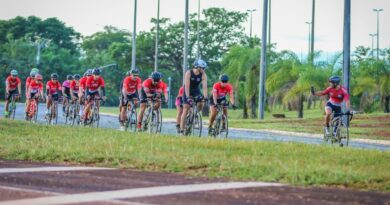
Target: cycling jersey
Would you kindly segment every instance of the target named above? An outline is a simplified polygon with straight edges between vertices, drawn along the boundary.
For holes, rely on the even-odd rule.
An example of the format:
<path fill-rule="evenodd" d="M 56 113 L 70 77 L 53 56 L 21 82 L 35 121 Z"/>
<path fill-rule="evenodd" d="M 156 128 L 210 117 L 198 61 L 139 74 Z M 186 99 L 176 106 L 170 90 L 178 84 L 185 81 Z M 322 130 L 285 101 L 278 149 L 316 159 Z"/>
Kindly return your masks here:
<path fill-rule="evenodd" d="M 65 88 L 70 88 L 70 86 L 71 82 L 68 80 L 67 80 L 63 82 L 62 86 Z M 72 82 L 73 82 L 73 81 L 72 80 Z"/>
<path fill-rule="evenodd" d="M 153 85 L 153 79 L 151 78 L 149 78 L 145 80 L 142 85 L 144 89 L 145 88 L 148 88 L 148 92 L 145 90 L 146 93 L 160 93 L 160 95 L 163 91 L 165 96 L 166 95 L 167 97 L 167 85 L 161 80 L 155 85 Z"/>
<path fill-rule="evenodd" d="M 86 86 L 86 82 L 88 78 L 89 77 L 82 77 L 79 82 L 80 82 L 79 85 L 79 87 L 83 90 L 85 90 Z"/>
<path fill-rule="evenodd" d="M 233 94 L 233 88 L 230 83 L 226 83 L 224 87 L 222 87 L 222 83 L 220 82 L 216 83 L 215 83 L 213 87 L 212 93 L 217 95 L 217 99 L 220 99 L 225 98 L 226 95 L 232 96 Z"/>
<path fill-rule="evenodd" d="M 340 106 L 344 99 L 345 100 L 349 100 L 349 95 L 344 87 L 340 86 L 339 90 L 332 87 L 329 87 L 325 90 L 320 93 L 320 95 L 328 95 L 330 99 L 329 100 L 332 104 Z"/>
<path fill-rule="evenodd" d="M 199 89 L 199 86 L 202 81 L 202 77 L 203 73 L 201 73 L 197 75 L 192 71 L 194 70 L 191 70 L 190 73 L 191 73 L 190 82 L 190 90 L 194 90 Z"/>
<path fill-rule="evenodd" d="M 80 82 L 76 82 L 76 80 L 75 80 L 71 82 L 70 85 L 70 90 L 75 94 L 77 94 L 79 91 L 80 86 Z"/>
<path fill-rule="evenodd" d="M 134 81 L 132 76 L 129 76 L 124 79 L 122 88 L 122 92 L 128 94 L 133 94 L 137 92 L 137 90 L 141 89 L 142 87 L 142 82 L 140 78 L 138 76 Z"/>
<path fill-rule="evenodd" d="M 26 90 L 28 88 L 30 83 L 31 83 L 33 79 L 30 75 L 28 78 L 27 76 L 26 83 Z"/>
<path fill-rule="evenodd" d="M 94 76 L 90 76 L 90 78 L 89 76 L 86 82 L 86 89 L 87 87 L 89 91 L 92 92 L 98 91 L 98 90 L 101 86 L 102 88 L 105 87 L 105 83 L 103 78 L 100 75 L 96 80 Z"/>
<path fill-rule="evenodd" d="M 13 90 L 17 89 L 17 87 L 21 82 L 21 81 L 18 77 L 14 78 L 10 76 L 8 78 L 7 76 L 6 83 L 8 83 L 8 89 L 9 91 L 13 91 Z"/>
<path fill-rule="evenodd" d="M 43 84 L 42 82 L 38 83 L 35 82 L 35 80 L 32 80 L 29 84 L 28 89 L 30 92 L 31 93 L 37 93 L 43 89 Z"/>
<path fill-rule="evenodd" d="M 47 82 L 46 86 L 46 90 L 48 90 L 48 94 L 53 95 L 58 94 L 58 91 L 62 89 L 61 84 L 58 80 L 55 84 L 52 80 L 51 80 Z"/>

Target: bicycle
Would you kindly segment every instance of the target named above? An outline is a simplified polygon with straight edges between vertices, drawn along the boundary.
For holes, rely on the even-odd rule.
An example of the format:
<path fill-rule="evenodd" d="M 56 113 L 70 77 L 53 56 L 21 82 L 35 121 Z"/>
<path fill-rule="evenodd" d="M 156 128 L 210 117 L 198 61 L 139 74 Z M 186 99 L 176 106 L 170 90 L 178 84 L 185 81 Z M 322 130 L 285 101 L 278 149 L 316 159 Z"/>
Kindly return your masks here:
<path fill-rule="evenodd" d="M 160 133 L 162 129 L 162 115 L 161 108 L 155 109 L 154 109 L 156 101 L 160 101 L 162 100 L 156 97 L 152 97 L 154 98 L 148 98 L 147 104 L 146 111 L 143 117 L 142 122 L 141 130 L 144 131 L 148 130 L 150 134 L 155 133 L 153 134 Z"/>
<path fill-rule="evenodd" d="M 64 108 L 65 112 L 64 111 L 63 115 L 65 118 L 65 124 L 68 124 L 68 122 L 71 123 L 71 121 L 70 116 L 71 118 L 70 110 L 71 104 L 70 100 L 71 101 L 70 97 L 64 96 L 63 101 L 63 105 L 65 105 L 65 110 Z"/>
<path fill-rule="evenodd" d="M 195 98 L 191 98 L 193 101 L 194 102 L 190 104 L 190 108 L 186 117 L 185 126 L 185 130 L 184 134 L 185 136 L 189 136 L 189 135 L 201 137 L 202 131 L 202 117 L 201 113 L 198 109 L 198 103 L 202 102 L 203 101 L 203 97 L 199 97 Z"/>
<path fill-rule="evenodd" d="M 79 124 L 80 122 L 80 114 L 79 116 L 80 109 L 80 105 L 78 100 L 72 100 L 71 105 L 70 103 L 69 114 L 69 119 L 70 123 L 72 126 L 76 124 Z"/>
<path fill-rule="evenodd" d="M 26 120 L 31 122 L 33 123 L 37 123 L 38 110 L 39 106 L 38 107 L 39 101 L 39 97 L 37 96 L 35 96 L 29 100 L 31 100 L 29 107 L 27 109 L 27 113 Z"/>
<path fill-rule="evenodd" d="M 221 101 L 220 103 L 216 104 L 217 110 L 217 116 L 216 116 L 214 128 L 212 134 L 213 137 L 220 137 L 227 138 L 228 136 L 228 119 L 226 115 L 225 115 L 223 111 L 225 109 L 223 108 L 229 105 L 225 102 L 227 101 Z"/>
<path fill-rule="evenodd" d="M 11 101 L 9 105 L 9 112 L 8 116 L 5 117 L 12 119 L 13 120 L 15 119 L 16 105 L 16 96 L 20 96 L 17 94 L 13 94 L 11 97 Z"/>
<path fill-rule="evenodd" d="M 84 126 L 89 125 L 90 127 L 94 127 L 98 128 L 99 126 L 100 117 L 99 110 L 100 106 L 100 102 L 105 102 L 99 97 L 94 97 L 93 101 L 92 102 L 91 110 L 84 116 L 88 118 L 84 121 Z"/>
<path fill-rule="evenodd" d="M 129 130 L 131 132 L 136 132 L 137 130 L 137 115 L 136 108 L 134 104 L 134 100 L 133 99 L 127 104 L 127 108 L 126 115 L 127 119 L 125 123 L 125 131 Z"/>
<path fill-rule="evenodd" d="M 324 143 L 333 144 L 339 144 L 340 147 L 349 145 L 349 123 L 352 119 L 353 117 L 353 113 L 341 113 L 335 114 L 337 113 L 332 113 L 328 135 L 324 129 L 324 135 L 323 139 Z M 347 116 L 345 117 L 342 116 Z"/>
<path fill-rule="evenodd" d="M 46 125 L 54 125 L 58 123 L 58 103 L 59 99 L 57 100 L 52 99 L 52 102 L 49 108 L 50 112 L 50 114 L 45 116 L 46 121 Z"/>

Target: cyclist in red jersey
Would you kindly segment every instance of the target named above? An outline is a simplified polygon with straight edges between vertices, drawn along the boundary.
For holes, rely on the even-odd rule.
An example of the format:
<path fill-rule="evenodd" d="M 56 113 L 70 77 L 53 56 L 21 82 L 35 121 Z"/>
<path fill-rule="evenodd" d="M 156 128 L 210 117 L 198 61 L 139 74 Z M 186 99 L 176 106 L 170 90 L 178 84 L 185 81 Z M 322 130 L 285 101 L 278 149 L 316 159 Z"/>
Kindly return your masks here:
<path fill-rule="evenodd" d="M 140 70 L 137 68 L 135 68 L 130 71 L 130 76 L 127 76 L 123 81 L 121 93 L 120 111 L 120 115 L 119 119 L 120 121 L 121 129 L 124 130 L 124 123 L 127 119 L 126 112 L 126 108 L 128 104 L 128 102 L 133 100 L 135 106 L 139 105 L 138 104 L 139 96 L 141 96 L 142 82 L 140 76 L 139 78 Z"/>
<path fill-rule="evenodd" d="M 176 123 L 176 127 L 177 133 L 180 133 L 180 124 L 181 118 L 183 111 L 183 99 L 182 99 L 184 92 L 184 88 L 182 85 L 179 90 L 178 94 L 176 98 L 175 104 L 177 109 Z"/>
<path fill-rule="evenodd" d="M 93 75 L 89 77 L 88 78 L 86 82 L 85 93 L 86 99 L 84 111 L 84 116 L 83 118 L 85 123 L 87 121 L 86 114 L 90 112 L 91 107 L 91 103 L 94 98 L 99 98 L 99 91 L 101 88 L 102 94 L 102 100 L 105 101 L 106 99 L 105 87 L 105 83 L 103 78 L 104 77 L 100 76 L 101 72 L 99 68 L 95 68 L 92 72 Z M 100 106 L 99 104 L 96 106 Z"/>
<path fill-rule="evenodd" d="M 21 92 L 21 82 L 20 78 L 16 77 L 18 76 L 18 74 L 17 70 L 12 70 L 9 77 L 7 77 L 6 82 L 6 90 L 5 97 L 6 95 L 5 102 L 5 109 L 4 113 L 5 117 L 8 117 L 9 113 L 9 103 L 13 94 L 16 98 L 17 101 L 19 99 L 19 95 Z"/>
<path fill-rule="evenodd" d="M 163 92 L 165 97 L 166 95 L 167 97 L 167 85 L 161 80 L 162 76 L 162 74 L 158 72 L 152 72 L 151 77 L 147 79 L 142 83 L 141 96 L 140 102 L 141 102 L 140 108 L 140 112 L 138 116 L 138 123 L 137 128 L 141 130 L 143 116 L 146 109 L 146 104 L 149 98 L 157 97 L 157 98 L 161 99 L 161 96 Z M 160 102 L 156 102 L 154 109 L 158 109 L 160 106 Z M 166 103 L 168 99 L 166 96 L 166 101 Z"/>
<path fill-rule="evenodd" d="M 235 102 L 235 100 L 233 91 L 233 87 L 229 82 L 228 84 L 229 79 L 228 75 L 224 74 L 223 74 L 219 77 L 220 81 L 221 82 L 218 82 L 213 85 L 212 94 L 212 99 L 210 99 L 210 112 L 211 112 L 209 120 L 209 129 L 208 127 L 209 136 L 213 131 L 213 124 L 215 120 L 217 114 L 217 110 L 216 105 L 221 104 L 224 106 L 223 111 L 226 116 L 228 116 L 228 112 L 227 108 L 228 106 L 228 102 L 226 97 L 228 94 L 230 102 L 232 105 L 233 109 L 236 109 Z"/>
<path fill-rule="evenodd" d="M 90 77 L 92 74 L 92 69 L 88 69 L 84 74 L 82 78 L 80 79 L 79 88 L 79 93 L 80 105 L 83 105 L 84 103 L 84 97 L 86 85 L 86 82 L 89 76 Z"/>
<path fill-rule="evenodd" d="M 36 74 L 32 80 L 30 82 L 27 88 L 26 95 L 26 109 L 25 107 L 26 117 L 28 114 L 28 109 L 30 105 L 31 101 L 31 99 L 35 97 L 39 97 L 43 98 L 44 95 L 43 90 L 42 76 L 40 74 Z"/>
<path fill-rule="evenodd" d="M 78 100 L 79 93 L 80 87 L 80 77 L 82 77 L 78 74 L 75 74 L 73 77 L 74 80 L 70 83 L 70 92 L 71 98 L 73 102 L 77 100 Z"/>
<path fill-rule="evenodd" d="M 62 90 L 62 88 L 61 84 L 58 80 L 58 74 L 54 73 L 52 74 L 51 75 L 51 80 L 46 83 L 46 94 L 47 100 L 46 105 L 47 111 L 46 109 L 46 114 L 48 117 L 51 113 L 50 112 L 50 107 L 53 101 L 58 101 L 59 99 L 59 95 Z"/>
<path fill-rule="evenodd" d="M 319 96 L 329 95 L 329 99 L 326 104 L 325 109 L 326 114 L 325 117 L 325 123 L 324 127 L 326 134 L 329 134 L 329 127 L 330 117 L 333 112 L 334 112 L 336 117 L 338 115 L 337 114 L 341 113 L 341 106 L 344 100 L 346 104 L 346 113 L 349 113 L 350 108 L 350 104 L 349 95 L 346 89 L 342 86 L 340 84 L 341 79 L 337 76 L 333 76 L 329 78 L 330 87 L 323 91 L 315 92 L 313 87 L 311 87 L 311 91 L 312 95 Z"/>

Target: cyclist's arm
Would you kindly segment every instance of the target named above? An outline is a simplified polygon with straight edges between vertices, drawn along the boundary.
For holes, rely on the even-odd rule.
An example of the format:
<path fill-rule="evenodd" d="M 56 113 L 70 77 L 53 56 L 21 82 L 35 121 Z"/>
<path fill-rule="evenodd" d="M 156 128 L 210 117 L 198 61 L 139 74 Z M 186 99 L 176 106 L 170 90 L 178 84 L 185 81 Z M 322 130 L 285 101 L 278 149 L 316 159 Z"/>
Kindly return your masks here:
<path fill-rule="evenodd" d="M 207 76 L 205 72 L 204 72 L 202 76 L 202 80 L 203 94 L 203 95 L 206 99 L 208 95 L 207 84 Z"/>
<path fill-rule="evenodd" d="M 9 83 L 7 79 L 6 84 L 6 94 L 10 93 L 9 92 Z"/>
<path fill-rule="evenodd" d="M 329 88 L 327 88 L 327 89 L 322 91 L 314 92 L 314 96 L 322 96 L 330 94 L 329 93 Z"/>
<path fill-rule="evenodd" d="M 185 92 L 185 94 L 188 98 L 190 95 L 190 82 L 191 74 L 188 70 L 185 75 L 185 88 L 184 86 Z"/>
<path fill-rule="evenodd" d="M 21 87 L 21 82 L 19 79 L 18 86 L 18 92 L 20 96 L 22 94 L 21 90 L 22 92 Z"/>
<path fill-rule="evenodd" d="M 150 98 L 154 95 L 151 93 L 149 88 L 148 87 L 144 87 L 144 91 L 145 91 L 147 97 Z"/>
<path fill-rule="evenodd" d="M 218 91 L 214 88 L 213 88 L 212 92 L 213 102 L 214 100 L 214 105 L 217 105 L 217 101 L 218 97 L 217 99 L 218 95 Z"/>
<path fill-rule="evenodd" d="M 232 105 L 235 105 L 235 100 L 233 90 L 232 88 L 231 91 L 229 93 L 229 98 Z"/>

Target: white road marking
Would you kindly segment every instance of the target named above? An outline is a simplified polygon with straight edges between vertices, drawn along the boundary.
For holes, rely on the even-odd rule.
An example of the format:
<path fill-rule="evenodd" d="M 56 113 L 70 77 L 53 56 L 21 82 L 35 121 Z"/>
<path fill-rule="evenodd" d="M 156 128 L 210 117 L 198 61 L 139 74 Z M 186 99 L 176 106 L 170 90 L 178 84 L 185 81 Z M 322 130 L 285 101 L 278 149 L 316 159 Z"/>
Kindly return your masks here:
<path fill-rule="evenodd" d="M 113 170 L 110 168 L 90 167 L 30 167 L 28 168 L 0 168 L 0 174 L 9 173 L 15 173 L 34 172 L 48 172 L 67 171 L 76 171 L 95 170 Z"/>
<path fill-rule="evenodd" d="M 143 188 L 129 189 L 112 191 L 96 192 L 85 193 L 60 196 L 53 196 L 27 199 L 13 200 L 0 202 L 0 205 L 27 205 L 36 204 L 45 205 L 62 204 L 83 203 L 101 201 L 116 199 L 127 199 L 141 197 L 149 197 L 166 195 L 187 193 L 194 192 L 213 191 L 220 190 L 235 189 L 257 187 L 285 186 L 283 184 L 275 183 L 251 182 L 228 182 L 226 183 L 218 183 L 200 184 L 180 185 L 166 186 Z"/>

